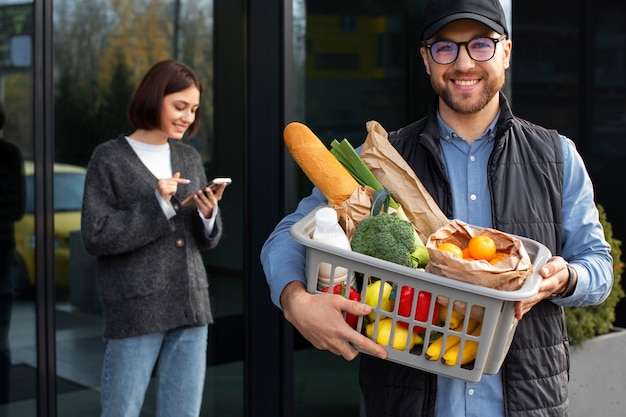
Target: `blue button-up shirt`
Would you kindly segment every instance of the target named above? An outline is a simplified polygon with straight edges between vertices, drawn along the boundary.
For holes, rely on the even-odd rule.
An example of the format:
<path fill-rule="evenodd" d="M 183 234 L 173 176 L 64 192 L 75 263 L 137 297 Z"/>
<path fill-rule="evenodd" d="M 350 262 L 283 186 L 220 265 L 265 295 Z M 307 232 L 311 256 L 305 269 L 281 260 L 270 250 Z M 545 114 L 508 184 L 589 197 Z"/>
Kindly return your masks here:
<path fill-rule="evenodd" d="M 487 164 L 494 145 L 496 118 L 484 134 L 470 145 L 452 130 L 438 117 L 441 146 L 444 164 L 449 178 L 453 203 L 453 217 L 473 225 L 492 228 L 491 198 L 487 181 Z M 501 375 L 484 375 L 479 383 L 468 383 L 456 379 L 439 376 L 437 380 L 438 384 L 438 392 L 435 411 L 435 416 L 440 417 L 474 416 L 481 417 L 487 416 L 494 417 L 504 416 L 503 396 Z"/>
<path fill-rule="evenodd" d="M 496 118 L 482 136 L 470 144 L 451 129 L 438 117 L 440 140 L 444 163 L 450 181 L 453 203 L 453 217 L 479 227 L 492 227 L 491 198 L 487 181 L 487 164 L 494 146 Z M 564 244 L 562 256 L 571 262 L 576 262 L 575 258 L 586 252 L 585 245 L 592 244 L 596 248 L 602 248 L 603 232 L 595 221 L 590 223 L 583 221 L 596 213 L 593 197 L 592 185 L 587 175 L 581 159 L 576 152 L 572 141 L 561 136 L 564 160 L 563 205 L 563 238 Z M 501 373 L 494 375 L 483 375 L 479 383 L 471 383 L 439 375 L 435 417 L 485 417 L 504 417 L 504 405 Z M 579 280 L 575 291 L 569 299 L 569 305 L 578 305 L 600 300 L 607 287 L 599 282 L 591 282 L 593 277 L 602 277 L 602 274 L 589 274 L 587 268 L 574 264 L 579 274 Z M 591 272 L 610 262 L 610 258 L 604 257 L 598 259 L 597 263 L 585 261 Z M 599 287 L 597 292 L 588 290 L 595 287 Z"/>

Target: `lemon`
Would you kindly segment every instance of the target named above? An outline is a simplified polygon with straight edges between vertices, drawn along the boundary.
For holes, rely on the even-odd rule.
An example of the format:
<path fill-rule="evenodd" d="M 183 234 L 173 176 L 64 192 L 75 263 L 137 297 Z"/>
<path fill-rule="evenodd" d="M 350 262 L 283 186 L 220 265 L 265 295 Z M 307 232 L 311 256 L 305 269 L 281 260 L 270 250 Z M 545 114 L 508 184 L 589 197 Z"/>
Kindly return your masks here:
<path fill-rule="evenodd" d="M 377 335 L 374 335 L 374 331 L 375 323 L 371 323 L 366 326 L 366 335 L 372 339 L 375 337 L 377 343 L 387 347 L 390 343 L 390 340 L 393 323 L 392 319 L 388 318 L 384 318 L 380 320 Z M 394 349 L 400 350 L 404 350 L 407 344 L 407 338 L 409 338 L 408 329 L 396 324 L 393 340 L 391 344 Z M 408 349 L 412 349 L 417 344 L 421 344 L 423 340 L 417 333 L 413 333 L 410 337 Z"/>
<path fill-rule="evenodd" d="M 393 301 L 389 299 L 392 289 L 392 285 L 385 281 L 381 290 L 382 280 L 378 280 L 368 285 L 365 296 L 365 300 L 364 302 L 372 307 L 377 307 L 380 294 L 382 289 L 382 299 L 381 302 L 380 310 L 387 311 L 393 311 Z M 376 316 L 376 313 L 372 311 L 369 315 L 370 319 L 374 320 Z"/>

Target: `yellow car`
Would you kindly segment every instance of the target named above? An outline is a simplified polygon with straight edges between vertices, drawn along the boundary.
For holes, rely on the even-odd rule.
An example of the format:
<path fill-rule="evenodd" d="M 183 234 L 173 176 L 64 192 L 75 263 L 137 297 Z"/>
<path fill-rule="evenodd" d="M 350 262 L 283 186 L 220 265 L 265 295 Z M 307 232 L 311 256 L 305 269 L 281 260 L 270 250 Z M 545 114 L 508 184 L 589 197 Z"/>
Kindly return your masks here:
<path fill-rule="evenodd" d="M 83 193 L 86 169 L 78 166 L 54 163 L 54 210 L 55 280 L 57 287 L 69 288 L 69 237 L 71 232 L 80 230 L 81 213 Z M 29 288 L 33 288 L 35 281 L 35 250 L 34 181 L 34 165 L 32 161 L 25 161 L 26 207 L 24 216 L 15 224 L 16 252 L 13 274 L 14 289 L 16 293 L 22 293 Z"/>

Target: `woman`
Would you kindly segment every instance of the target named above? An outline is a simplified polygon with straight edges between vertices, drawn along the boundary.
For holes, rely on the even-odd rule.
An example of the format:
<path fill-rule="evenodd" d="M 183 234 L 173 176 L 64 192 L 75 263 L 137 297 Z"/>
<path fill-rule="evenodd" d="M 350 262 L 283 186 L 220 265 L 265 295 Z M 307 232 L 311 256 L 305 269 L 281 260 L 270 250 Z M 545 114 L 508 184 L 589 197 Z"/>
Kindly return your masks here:
<path fill-rule="evenodd" d="M 101 401 L 103 417 L 139 416 L 147 388 L 154 370 L 157 394 L 157 416 L 199 416 L 205 375 L 208 324 L 212 322 L 207 277 L 199 250 L 217 246 L 222 228 L 218 208 L 225 186 L 212 190 L 208 186 L 202 162 L 197 150 L 181 141 L 186 131 L 192 136 L 198 129 L 197 115 L 202 87 L 197 75 L 187 66 L 174 60 L 158 62 L 147 72 L 134 94 L 128 110 L 129 119 L 136 129 L 130 136 L 123 135 L 100 145 L 93 151 L 86 178 L 82 217 L 82 234 L 87 251 L 97 257 L 97 285 L 102 304 L 105 323 L 104 336 L 106 345 L 102 373 Z M 180 201 L 192 194 L 194 204 L 182 205 Z"/>

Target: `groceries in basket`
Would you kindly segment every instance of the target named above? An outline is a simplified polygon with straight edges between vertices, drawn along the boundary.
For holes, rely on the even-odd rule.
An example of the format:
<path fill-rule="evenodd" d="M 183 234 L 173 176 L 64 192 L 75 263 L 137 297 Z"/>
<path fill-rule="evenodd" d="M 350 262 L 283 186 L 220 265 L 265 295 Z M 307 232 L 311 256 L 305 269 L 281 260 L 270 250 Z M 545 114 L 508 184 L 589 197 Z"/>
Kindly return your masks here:
<path fill-rule="evenodd" d="M 352 286 L 347 285 L 344 280 L 338 284 L 334 284 L 332 294 L 337 294 L 346 297 L 351 300 L 357 301 L 361 301 L 361 294 Z M 357 329 L 358 321 L 358 316 L 350 313 L 346 313 L 346 321 L 353 329 Z M 328 293 L 330 287 L 326 286 L 322 291 Z"/>
<path fill-rule="evenodd" d="M 315 228 L 312 238 L 317 241 L 323 242 L 332 246 L 348 250 L 351 250 L 350 242 L 345 233 L 339 224 L 336 211 L 328 206 L 315 211 Z M 331 276 L 333 276 L 333 282 L 336 283 L 346 281 L 348 277 L 348 273 L 347 269 L 340 267 L 333 269 L 329 263 L 320 263 L 318 274 L 318 289 L 323 290 L 330 286 Z"/>
<path fill-rule="evenodd" d="M 330 151 L 323 143 L 306 125 L 298 122 L 291 122 L 285 128 L 283 133 L 284 141 L 293 158 L 311 181 L 322 193 L 328 201 L 329 206 L 336 209 L 339 216 L 339 222 L 349 238 L 353 235 L 359 222 L 370 215 L 373 192 L 384 188 L 391 191 L 390 208 L 399 216 L 407 220 L 413 225 L 422 243 L 430 233 L 447 222 L 447 218 L 440 212 L 432 199 L 409 167 L 404 173 L 395 177 L 396 181 L 389 177 L 383 178 L 390 183 L 377 182 L 378 176 L 373 174 L 365 162 L 345 139 L 340 143 L 334 140 Z M 403 194 L 409 194 L 415 196 L 409 203 L 414 205 L 414 201 L 431 201 L 427 210 L 420 208 L 415 212 L 408 213 L 406 208 L 395 201 Z M 394 147 L 390 146 L 381 157 L 387 159 Z M 371 142 L 369 134 L 363 149 Z M 384 165 L 387 161 L 379 161 Z"/>
<path fill-rule="evenodd" d="M 374 189 L 361 186 L 348 171 L 331 153 L 321 140 L 304 124 L 297 122 L 291 122 L 284 129 L 283 133 L 284 141 L 292 156 L 309 179 L 322 193 L 328 201 L 329 206 L 336 209 L 339 215 L 340 223 L 346 234 L 350 239 L 359 221 L 370 214 L 371 199 Z"/>
<path fill-rule="evenodd" d="M 447 308 L 451 302 L 449 297 L 435 296 L 429 291 L 417 290 L 413 287 L 376 279 L 367 286 L 364 302 L 378 310 L 379 314 L 372 312 L 364 322 L 364 333 L 377 343 L 398 351 L 408 351 L 429 361 L 438 361 L 447 366 L 469 366 L 476 357 L 481 336 L 484 307 L 477 305 L 471 306 L 471 313 L 466 315 L 467 303 L 455 301 L 452 309 Z M 424 325 L 409 325 L 407 321 L 422 323 Z M 414 320 L 401 320 L 413 316 Z"/>
<path fill-rule="evenodd" d="M 426 371 L 475 383 L 485 374 L 491 375 L 498 372 L 507 353 L 516 328 L 515 303 L 536 296 L 542 277 L 535 271 L 526 278 L 519 290 L 503 291 L 472 284 L 430 273 L 420 268 L 411 268 L 318 242 L 312 239 L 315 223 L 315 211 L 290 226 L 290 236 L 306 248 L 306 284 L 308 292 L 323 294 L 318 288 L 319 264 L 326 263 L 332 265 L 332 270 L 344 267 L 355 284 L 352 288 L 344 282 L 334 283 L 331 291 L 353 300 L 360 293 L 361 300 L 372 307 L 371 314 L 354 319 L 346 314 L 346 322 L 385 347 L 387 360 Z M 537 270 L 552 256 L 547 248 L 536 241 L 520 237 Z M 365 354 L 370 353 L 354 346 Z M 473 324 L 480 321 L 480 327 Z"/>
<path fill-rule="evenodd" d="M 330 151 L 317 136 L 304 124 L 293 122 L 286 126 L 284 132 L 285 142 L 292 155 L 309 178 L 327 198 L 330 206 L 336 210 L 340 224 L 351 243 L 352 250 L 409 267 L 425 267 L 431 257 L 435 258 L 427 271 L 440 275 L 496 289 L 513 290 L 520 288 L 528 274 L 532 273 L 532 265 L 521 241 L 495 229 L 485 230 L 481 233 L 493 241 L 496 250 L 486 256 L 473 255 L 478 262 L 468 262 L 469 256 L 454 257 L 438 249 L 443 245 L 452 248 L 467 248 L 469 239 L 478 233 L 474 228 L 458 220 L 449 221 L 440 209 L 407 163 L 389 141 L 387 132 L 377 121 L 369 121 L 367 125 L 368 134 L 359 155 L 346 139 L 341 142 L 333 139 Z M 411 225 L 414 241 L 404 238 L 401 218 Z M 428 251 L 424 250 L 424 241 L 428 241 Z M 384 199 L 385 205 L 379 204 Z"/>
<path fill-rule="evenodd" d="M 388 140 L 388 134 L 382 126 L 377 121 L 369 121 L 366 125 L 368 133 L 360 153 L 360 157 L 382 186 L 391 191 L 393 198 L 402 209 L 419 234 L 423 242 L 427 241 L 428 236 L 444 225 L 448 223 L 448 219 L 423 185 L 410 166 Z"/>
<path fill-rule="evenodd" d="M 459 359 L 459 352 L 461 355 L 460 365 L 467 365 L 475 359 L 478 350 L 479 342 L 472 340 L 467 340 L 461 354 L 461 343 L 462 340 L 460 336 L 453 335 L 445 336 L 441 335 L 430 343 L 425 353 L 425 359 L 432 361 L 440 360 L 444 364 L 450 366 L 456 365 Z M 476 337 L 480 336 L 482 324 L 474 319 L 469 318 L 469 323 L 467 329 L 467 334 Z M 462 322 L 459 326 L 453 329 L 456 332 L 463 333 L 463 326 Z"/>
<path fill-rule="evenodd" d="M 481 229 L 473 227 L 464 222 L 458 220 L 454 220 L 438 230 L 429 237 L 426 244 L 431 260 L 426 270 L 435 274 L 499 290 L 516 290 L 520 288 L 529 274 L 533 273 L 533 266 L 524 245 L 520 239 L 494 229 Z M 455 249 L 461 252 L 461 256 L 454 253 Z"/>
<path fill-rule="evenodd" d="M 408 329 L 397 323 L 394 331 L 392 330 L 393 322 L 392 318 L 382 318 L 379 322 L 378 328 L 376 328 L 376 323 L 374 322 L 367 324 L 365 330 L 367 336 L 384 346 L 391 345 L 396 350 L 412 349 L 417 345 L 423 344 L 423 340 L 420 335 L 416 332 L 409 333 Z M 391 336 L 393 331 L 393 339 Z"/>
<path fill-rule="evenodd" d="M 304 124 L 297 122 L 292 122 L 286 126 L 283 133 L 284 141 L 293 158 L 311 181 L 324 195 L 331 206 L 340 206 L 356 191 L 359 185 L 352 176 L 330 152 L 314 133 Z"/>
<path fill-rule="evenodd" d="M 395 213 L 388 213 L 390 193 L 385 189 L 375 191 L 372 202 L 371 215 L 361 220 L 350 242 L 352 250 L 360 253 L 412 268 L 423 268 L 429 263 L 429 253 L 410 222 L 400 217 Z"/>
<path fill-rule="evenodd" d="M 549 258 L 549 251 L 539 243 L 522 237 L 518 238 L 495 230 L 479 229 L 447 219 L 412 170 L 389 142 L 385 130 L 376 122 L 368 122 L 368 135 L 359 155 L 346 139 L 341 142 L 334 140 L 329 150 L 305 125 L 295 122 L 286 127 L 284 133 L 285 142 L 293 157 L 311 181 L 326 197 L 350 243 L 351 252 L 314 240 L 314 212 L 291 227 L 291 235 L 307 247 L 306 279 L 308 292 L 339 294 L 354 301 L 359 294 L 362 301 L 373 307 L 369 316 L 357 317 L 344 313 L 350 326 L 387 348 L 388 360 L 439 374 L 475 382 L 485 373 L 495 375 L 504 360 L 517 325 L 514 303 L 532 297 L 537 293 L 541 277 L 534 273 L 527 247 L 538 267 Z M 443 243 L 458 246 L 457 257 L 438 249 Z M 441 241 L 437 241 L 451 225 L 463 225 Z M 470 245 L 473 235 L 483 236 Z M 320 276 L 330 270 L 328 281 Z M 464 239 L 453 235 L 467 233 Z"/>

